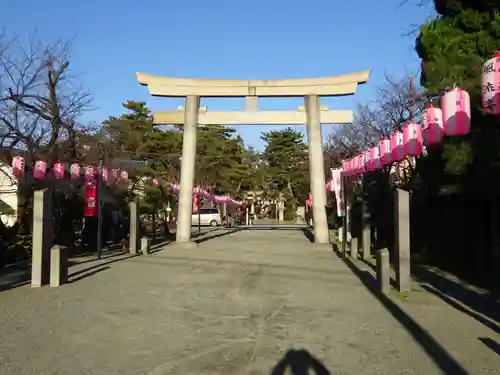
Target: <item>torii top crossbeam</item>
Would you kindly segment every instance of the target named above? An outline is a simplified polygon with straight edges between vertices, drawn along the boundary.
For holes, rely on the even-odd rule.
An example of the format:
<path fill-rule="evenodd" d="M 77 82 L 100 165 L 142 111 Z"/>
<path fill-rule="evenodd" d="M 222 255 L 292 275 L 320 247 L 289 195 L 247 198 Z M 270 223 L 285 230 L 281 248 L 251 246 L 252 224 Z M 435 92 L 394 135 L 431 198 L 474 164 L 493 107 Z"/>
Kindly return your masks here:
<path fill-rule="evenodd" d="M 239 80 L 217 79 L 178 78 L 155 76 L 143 73 L 136 73 L 139 84 L 147 85 L 151 95 L 167 97 L 183 97 L 191 95 L 196 95 L 202 97 L 244 97 L 248 96 L 279 97 L 298 97 L 310 95 L 329 96 L 351 95 L 355 93 L 357 85 L 368 82 L 370 71 L 366 70 L 339 76 L 312 78 L 269 80 Z"/>

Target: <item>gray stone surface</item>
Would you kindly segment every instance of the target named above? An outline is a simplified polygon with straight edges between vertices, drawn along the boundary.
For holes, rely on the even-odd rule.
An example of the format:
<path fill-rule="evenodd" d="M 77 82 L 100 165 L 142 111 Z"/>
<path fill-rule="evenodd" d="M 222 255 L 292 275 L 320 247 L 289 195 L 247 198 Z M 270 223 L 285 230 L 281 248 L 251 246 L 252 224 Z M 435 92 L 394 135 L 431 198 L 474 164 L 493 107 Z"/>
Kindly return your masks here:
<path fill-rule="evenodd" d="M 357 259 L 358 257 L 358 251 L 359 247 L 358 240 L 357 238 L 353 237 L 350 242 L 350 255 L 353 259 Z"/>
<path fill-rule="evenodd" d="M 59 287 L 67 282 L 68 272 L 68 249 L 64 246 L 55 245 L 51 248 L 50 255 L 50 287 Z"/>
<path fill-rule="evenodd" d="M 201 246 L 191 251 L 168 249 L 154 252 L 149 256 L 116 256 L 71 267 L 69 283 L 60 288 L 35 289 L 20 287 L 0 293 L 0 354 L 3 374 L 105 375 L 216 374 L 270 374 L 272 368 L 290 348 L 304 348 L 321 361 L 332 374 L 467 374 L 458 370 L 463 367 L 471 374 L 498 374 L 499 356 L 476 338 L 483 336 L 500 343 L 500 336 L 431 295 L 421 296 L 420 303 L 382 302 L 367 289 L 355 272 L 374 278 L 367 270 L 353 271 L 333 252 L 314 250 L 300 228 L 270 229 L 218 230 L 196 238 Z M 395 304 L 406 304 L 400 309 L 406 319 L 394 313 Z M 437 349 L 434 339 L 444 347 Z M 350 260 L 361 266 L 365 263 Z"/>

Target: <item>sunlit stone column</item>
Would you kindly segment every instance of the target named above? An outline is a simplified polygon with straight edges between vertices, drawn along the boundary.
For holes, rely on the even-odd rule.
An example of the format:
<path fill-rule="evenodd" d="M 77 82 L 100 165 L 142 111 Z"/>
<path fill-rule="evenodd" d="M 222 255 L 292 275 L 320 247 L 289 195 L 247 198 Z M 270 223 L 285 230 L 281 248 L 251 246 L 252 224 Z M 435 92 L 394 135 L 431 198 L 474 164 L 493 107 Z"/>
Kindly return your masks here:
<path fill-rule="evenodd" d="M 180 244 L 185 244 L 190 243 L 191 235 L 191 220 L 192 212 L 193 188 L 195 171 L 197 132 L 198 113 L 200 104 L 199 97 L 194 95 L 186 97 L 184 119 L 184 125 L 180 181 L 179 202 L 178 216 L 176 236 L 176 242 Z"/>
<path fill-rule="evenodd" d="M 315 237 L 315 243 L 320 244 L 329 244 L 329 238 L 326 211 L 326 205 L 325 182 L 323 152 L 323 144 L 320 117 L 320 100 L 319 96 L 313 95 L 309 95 L 305 97 L 305 103 L 307 119 L 307 129 L 311 187 L 313 207 L 313 214 L 314 218 L 313 222 Z"/>

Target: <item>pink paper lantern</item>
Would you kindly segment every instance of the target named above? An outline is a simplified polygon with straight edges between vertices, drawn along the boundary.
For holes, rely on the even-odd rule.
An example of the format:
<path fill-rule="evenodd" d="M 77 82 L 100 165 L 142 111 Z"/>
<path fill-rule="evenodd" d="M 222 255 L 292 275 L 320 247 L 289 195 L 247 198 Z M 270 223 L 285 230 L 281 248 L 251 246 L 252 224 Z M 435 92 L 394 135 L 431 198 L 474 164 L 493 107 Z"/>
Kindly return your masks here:
<path fill-rule="evenodd" d="M 403 138 L 404 150 L 405 154 L 413 157 L 417 157 L 422 153 L 423 145 L 422 129 L 421 125 L 414 122 L 410 122 L 404 126 L 403 131 Z"/>
<path fill-rule="evenodd" d="M 75 180 L 79 178 L 80 176 L 80 165 L 76 163 L 72 163 L 70 167 L 70 178 L 73 180 Z"/>
<path fill-rule="evenodd" d="M 104 184 L 108 183 L 109 179 L 109 174 L 107 168 L 103 167 L 102 167 L 101 171 L 101 175 L 102 181 Z"/>
<path fill-rule="evenodd" d="M 113 168 L 110 172 L 109 179 L 110 183 L 115 183 L 118 179 L 118 173 L 117 169 Z"/>
<path fill-rule="evenodd" d="M 53 169 L 53 173 L 55 178 L 58 179 L 63 179 L 64 177 L 64 164 L 58 162 L 54 164 Z"/>
<path fill-rule="evenodd" d="M 359 175 L 360 174 L 362 174 L 366 172 L 366 160 L 367 162 L 366 154 L 367 153 L 363 152 L 357 156 L 358 162 Z"/>
<path fill-rule="evenodd" d="M 128 183 L 128 172 L 124 170 L 120 172 L 120 178 L 124 183 Z"/>
<path fill-rule="evenodd" d="M 368 171 L 375 171 L 381 168 L 380 154 L 380 150 L 378 146 L 374 147 L 373 147 L 368 150 L 368 156 L 367 167 Z"/>
<path fill-rule="evenodd" d="M 379 143 L 380 161 L 382 167 L 388 165 L 392 163 L 392 161 L 391 140 L 387 138 L 383 138 Z"/>
<path fill-rule="evenodd" d="M 497 52 L 494 57 L 486 61 L 483 66 L 482 79 L 482 99 L 483 107 L 488 114 L 500 115 L 500 53 Z"/>
<path fill-rule="evenodd" d="M 24 174 L 25 168 L 25 159 L 21 156 L 17 156 L 13 158 L 12 163 L 13 172 L 15 176 L 15 177 L 19 178 Z"/>
<path fill-rule="evenodd" d="M 153 178 L 152 183 L 153 186 L 155 187 L 159 187 L 159 180 L 157 178 Z"/>
<path fill-rule="evenodd" d="M 440 108 L 433 106 L 427 106 L 422 114 L 422 118 L 423 138 L 425 143 L 430 145 L 433 144 L 437 144 L 441 142 L 443 138 L 444 134 L 443 118 L 443 114 Z"/>
<path fill-rule="evenodd" d="M 447 92 L 442 96 L 441 105 L 443 116 L 443 120 L 444 134 L 447 136 L 458 136 L 467 134 L 470 129 L 471 114 L 470 109 L 470 97 L 467 92 L 459 88 L 455 88 Z"/>
<path fill-rule="evenodd" d="M 96 174 L 96 170 L 94 166 L 90 165 L 88 165 L 85 170 L 85 178 L 87 181 L 91 181 L 95 179 Z"/>
<path fill-rule="evenodd" d="M 34 179 L 41 180 L 43 180 L 45 176 L 47 165 L 47 163 L 46 162 L 42 160 L 37 160 L 39 161 L 36 161 L 34 166 L 33 175 Z"/>
<path fill-rule="evenodd" d="M 391 136 L 391 157 L 392 161 L 396 161 L 399 162 L 404 160 L 405 156 L 404 144 L 403 137 L 403 132 L 399 131 L 395 131 Z"/>

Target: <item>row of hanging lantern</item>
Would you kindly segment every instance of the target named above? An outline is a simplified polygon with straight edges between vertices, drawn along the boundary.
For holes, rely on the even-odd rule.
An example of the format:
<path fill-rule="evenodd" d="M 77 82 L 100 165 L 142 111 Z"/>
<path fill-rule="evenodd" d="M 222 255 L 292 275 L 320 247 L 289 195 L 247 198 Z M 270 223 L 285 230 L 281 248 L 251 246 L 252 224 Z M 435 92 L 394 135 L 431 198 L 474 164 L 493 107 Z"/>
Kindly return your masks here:
<path fill-rule="evenodd" d="M 69 168 L 70 180 L 79 180 L 82 176 L 82 170 L 86 180 L 97 178 L 99 168 L 97 166 L 89 165 L 83 168 L 77 163 L 72 163 Z M 101 176 L 103 183 L 128 183 L 128 172 L 125 170 L 112 169 L 108 172 L 107 167 L 101 167 Z M 42 160 L 38 160 L 34 162 L 33 173 L 33 178 L 37 180 L 44 180 L 47 176 L 47 172 L 48 166 L 46 162 Z M 21 156 L 15 156 L 12 161 L 13 174 L 18 178 L 22 178 L 25 174 L 26 166 L 25 159 Z M 65 164 L 58 162 L 53 165 L 53 174 L 54 178 L 60 180 L 65 178 Z M 158 186 L 158 180 L 153 178 L 153 185 Z"/>
<path fill-rule="evenodd" d="M 367 172 L 375 171 L 395 162 L 403 162 L 407 156 L 418 157 L 423 151 L 424 145 L 431 145 L 440 143 L 444 136 L 459 136 L 467 134 L 470 129 L 470 97 L 467 92 L 459 88 L 454 88 L 445 92 L 441 98 L 441 108 L 431 105 L 426 107 L 422 113 L 421 124 L 414 122 L 407 123 L 402 130 L 395 130 L 390 137 L 381 139 L 379 144 L 352 158 L 342 161 L 342 168 L 345 176 L 357 176 Z"/>
<path fill-rule="evenodd" d="M 226 195 L 221 196 L 215 195 L 204 189 L 200 187 L 194 187 L 193 191 L 193 195 L 197 197 L 198 196 L 211 201 L 217 204 L 227 204 L 235 206 L 241 206 L 244 202 L 234 199 Z M 178 194 L 180 189 L 180 184 L 173 184 L 172 189 L 174 193 Z"/>

